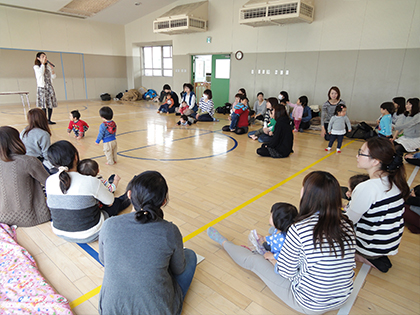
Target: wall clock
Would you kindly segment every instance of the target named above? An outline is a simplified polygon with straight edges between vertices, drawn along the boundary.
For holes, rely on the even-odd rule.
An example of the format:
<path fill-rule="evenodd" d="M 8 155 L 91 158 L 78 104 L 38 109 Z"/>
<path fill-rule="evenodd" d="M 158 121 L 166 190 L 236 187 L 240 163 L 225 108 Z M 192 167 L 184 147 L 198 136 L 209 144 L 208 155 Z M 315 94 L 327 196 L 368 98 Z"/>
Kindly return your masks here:
<path fill-rule="evenodd" d="M 243 57 L 243 52 L 242 51 L 238 51 L 235 53 L 235 57 L 237 60 L 241 60 Z"/>

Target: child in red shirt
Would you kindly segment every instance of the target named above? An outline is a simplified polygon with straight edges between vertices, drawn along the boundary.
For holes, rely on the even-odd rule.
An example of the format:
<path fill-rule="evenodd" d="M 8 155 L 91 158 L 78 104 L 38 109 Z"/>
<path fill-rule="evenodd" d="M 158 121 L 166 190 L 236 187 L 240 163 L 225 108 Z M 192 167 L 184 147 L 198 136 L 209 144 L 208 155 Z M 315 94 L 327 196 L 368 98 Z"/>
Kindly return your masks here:
<path fill-rule="evenodd" d="M 86 131 L 88 130 L 89 126 L 85 121 L 81 120 L 80 119 L 81 116 L 78 110 L 74 110 L 69 114 L 70 122 L 67 131 L 70 136 L 71 132 L 72 131 L 73 131 L 77 140 L 79 140 L 84 137 Z"/>

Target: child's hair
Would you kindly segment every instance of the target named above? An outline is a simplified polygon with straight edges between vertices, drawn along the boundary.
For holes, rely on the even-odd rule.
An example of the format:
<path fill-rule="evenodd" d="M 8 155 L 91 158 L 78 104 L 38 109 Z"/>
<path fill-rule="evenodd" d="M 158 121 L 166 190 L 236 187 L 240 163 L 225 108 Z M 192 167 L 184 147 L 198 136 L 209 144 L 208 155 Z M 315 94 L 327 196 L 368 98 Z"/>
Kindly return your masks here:
<path fill-rule="evenodd" d="M 317 214 L 319 218 L 314 227 L 313 234 L 313 243 L 315 248 L 319 245 L 322 252 L 325 242 L 328 242 L 329 248 L 338 257 L 339 252 L 341 252 L 341 257 L 344 257 L 345 242 L 349 245 L 355 244 L 352 237 L 354 233 L 353 225 L 349 218 L 343 214 L 342 208 L 341 189 L 337 180 L 332 174 L 322 171 L 314 171 L 305 176 L 303 183 L 303 194 L 300 203 L 300 212 L 295 222 L 299 222 L 305 219 Z"/>
<path fill-rule="evenodd" d="M 27 135 L 32 129 L 37 128 L 41 129 L 47 132 L 51 135 L 51 132 L 49 127 L 47 118 L 44 111 L 40 108 L 34 108 L 30 110 L 29 110 L 27 115 L 28 125 L 25 130 L 23 136 Z"/>
<path fill-rule="evenodd" d="M 274 204 L 271 209 L 272 219 L 275 228 L 283 232 L 287 232 L 288 228 L 294 223 L 294 221 L 298 214 L 296 207 L 288 203 L 280 202 Z"/>
<path fill-rule="evenodd" d="M 241 102 L 246 99 L 247 99 L 246 95 L 242 94 L 238 94 L 234 97 L 238 97 L 239 98 Z"/>
<path fill-rule="evenodd" d="M 185 121 L 188 121 L 188 117 L 184 114 L 180 116 L 180 120 L 181 119 Z"/>
<path fill-rule="evenodd" d="M 349 187 L 352 192 L 359 183 L 369 180 L 369 175 L 367 174 L 356 174 L 358 175 L 354 175 L 349 178 Z"/>
<path fill-rule="evenodd" d="M 397 115 L 403 114 L 405 112 L 405 108 L 406 100 L 404 97 L 395 97 L 391 100 L 398 105 L 398 107 L 397 112 L 396 110 Z"/>
<path fill-rule="evenodd" d="M 420 197 L 420 185 L 418 185 L 414 187 L 413 190 L 416 197 Z"/>
<path fill-rule="evenodd" d="M 405 112 L 405 116 L 409 116 L 412 117 L 418 113 L 419 113 L 419 98 L 409 98 L 407 101 L 408 104 L 409 102 L 412 106 L 411 112 L 409 115 L 408 111 Z"/>
<path fill-rule="evenodd" d="M 308 97 L 306 96 L 303 96 L 299 97 L 299 100 L 301 104 L 303 107 L 308 105 Z"/>
<path fill-rule="evenodd" d="M 395 109 L 395 107 L 393 103 L 391 102 L 385 102 L 380 105 L 381 110 L 382 109 L 384 109 L 388 111 L 388 113 L 392 115 L 394 113 Z"/>
<path fill-rule="evenodd" d="M 168 200 L 168 187 L 165 179 L 158 171 L 146 171 L 134 177 L 129 183 L 127 187 L 127 191 L 131 191 L 131 203 L 136 211 L 135 220 L 141 223 L 146 223 L 155 221 L 160 218 L 163 219 L 164 215 L 161 207 L 167 204 Z"/>
<path fill-rule="evenodd" d="M 346 105 L 342 104 L 338 104 L 335 108 L 334 116 L 335 115 L 337 115 L 341 112 L 346 108 Z"/>
<path fill-rule="evenodd" d="M 167 92 L 169 93 L 166 93 L 166 96 L 170 98 L 171 98 L 171 92 Z"/>
<path fill-rule="evenodd" d="M 282 91 L 278 94 L 281 94 L 283 96 L 282 101 L 287 102 L 291 101 L 290 100 L 289 97 L 288 92 L 284 91 Z"/>
<path fill-rule="evenodd" d="M 264 98 L 264 96 L 263 92 L 258 92 L 257 97 L 260 95 L 262 95 Z"/>
<path fill-rule="evenodd" d="M 67 172 L 69 170 L 74 167 L 74 163 L 78 163 L 79 159 L 79 154 L 77 150 L 71 142 L 65 140 L 61 140 L 56 142 L 49 147 L 48 152 L 48 156 L 49 160 L 54 166 L 58 168 L 63 167 L 67 167 L 67 171 L 65 170 L 61 171 L 59 175 L 60 184 L 60 188 L 63 194 L 66 194 L 71 184 L 71 178 Z"/>
<path fill-rule="evenodd" d="M 80 112 L 78 110 L 75 110 L 71 111 L 71 113 L 72 117 L 77 119 L 79 120 L 81 116 Z"/>
<path fill-rule="evenodd" d="M 103 106 L 99 111 L 100 117 L 101 117 L 107 120 L 112 120 L 113 116 L 113 111 L 110 107 L 106 106 Z"/>
<path fill-rule="evenodd" d="M 212 98 L 212 91 L 209 89 L 207 89 L 202 93 L 207 95 L 209 100 L 213 99 Z"/>
<path fill-rule="evenodd" d="M 85 175 L 96 177 L 99 172 L 99 166 L 97 162 L 91 159 L 84 159 L 80 161 L 77 167 L 77 170 L 80 174 Z"/>
<path fill-rule="evenodd" d="M 235 96 L 235 98 L 242 98 L 240 97 L 244 95 L 240 93 L 239 94 L 238 92 Z"/>

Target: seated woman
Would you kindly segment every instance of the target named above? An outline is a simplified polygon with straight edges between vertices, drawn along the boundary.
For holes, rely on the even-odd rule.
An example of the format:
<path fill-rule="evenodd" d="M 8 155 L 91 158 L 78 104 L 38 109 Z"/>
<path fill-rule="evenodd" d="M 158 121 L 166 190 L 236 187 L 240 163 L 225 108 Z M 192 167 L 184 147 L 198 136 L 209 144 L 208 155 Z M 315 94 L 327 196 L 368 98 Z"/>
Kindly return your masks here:
<path fill-rule="evenodd" d="M 275 106 L 279 104 L 278 99 L 274 97 L 271 97 L 266 100 L 266 111 L 264 116 L 263 127 L 257 130 L 248 133 L 248 137 L 254 140 L 257 140 L 262 143 L 267 142 L 269 142 L 272 136 L 272 133 L 270 136 L 270 131 L 272 131 L 268 126 L 268 125 L 272 119 L 271 116 L 272 111 L 274 107 Z"/>
<path fill-rule="evenodd" d="M 304 179 L 302 188 L 299 214 L 294 223 L 288 229 L 286 238 L 277 260 L 273 259 L 268 255 L 263 256 L 252 252 L 246 248 L 233 244 L 211 227 L 206 231 L 210 238 L 222 245 L 231 258 L 240 266 L 255 273 L 269 288 L 274 294 L 292 309 L 305 314 L 322 314 L 328 311 L 340 308 L 347 300 L 352 292 L 354 271 L 355 239 L 352 223 L 342 212 L 341 191 L 338 181 L 331 173 L 316 171 L 307 175 Z"/>
<path fill-rule="evenodd" d="M 26 148 L 26 154 L 37 158 L 41 161 L 48 172 L 53 168 L 52 164 L 49 162 L 47 152 L 50 145 L 51 132 L 49 126 L 47 118 L 43 110 L 39 108 L 34 108 L 29 110 L 27 115 L 28 125 L 20 134 L 20 137 Z"/>
<path fill-rule="evenodd" d="M 99 178 L 80 174 L 76 171 L 79 161 L 79 154 L 76 148 L 68 141 L 62 140 L 51 145 L 48 151 L 48 155 L 51 162 L 59 171 L 48 178 L 46 182 L 47 204 L 51 211 L 52 223 L 52 229 L 55 234 L 69 242 L 86 243 L 93 242 L 98 238 L 100 230 L 104 222 L 108 217 L 116 215 L 130 205 L 117 198 L 115 200 L 120 203 L 118 207 L 108 207 L 102 212 L 99 207 L 98 201 L 105 205 L 112 205 L 114 202 L 114 196 L 102 182 Z"/>
<path fill-rule="evenodd" d="M 232 111 L 233 111 L 229 117 L 231 124 L 223 127 L 221 131 L 230 132 L 228 131 L 234 132 L 237 134 L 243 134 L 248 132 L 248 117 L 249 113 L 248 104 L 248 100 L 244 94 L 240 94 L 238 93 L 235 98 L 239 99 L 239 103 L 232 107 Z"/>
<path fill-rule="evenodd" d="M 347 215 L 355 225 L 357 242 L 356 247 L 357 252 L 356 260 L 366 263 L 386 273 L 392 265 L 387 255 L 397 255 L 404 227 L 403 215 L 404 211 L 404 200 L 409 196 L 409 188 L 406 181 L 405 170 L 401 156 L 397 154 L 391 142 L 387 138 L 373 137 L 363 144 L 357 155 L 357 167 L 367 171 L 370 179 L 357 185 L 352 194 L 352 199 L 348 208 Z"/>
<path fill-rule="evenodd" d="M 183 88 L 184 93 L 182 95 L 181 99 L 181 103 L 179 111 L 178 110 L 177 115 L 181 115 L 183 114 L 189 116 L 193 115 L 197 112 L 198 108 L 198 107 L 196 103 L 196 96 L 194 92 L 193 93 L 194 87 L 189 83 L 184 83 Z M 180 110 L 182 106 L 186 106 L 184 110 Z"/>
<path fill-rule="evenodd" d="M 32 156 L 26 155 L 26 149 L 19 137 L 19 132 L 15 128 L 3 125 L 0 129 L 0 196 L 0 222 L 9 225 L 16 225 L 22 227 L 28 227 L 37 225 L 50 220 L 51 216 L 45 200 L 45 196 L 41 185 L 45 185 L 45 182 L 49 175 L 38 159 Z M 44 116 L 43 110 L 39 109 Z"/>
<path fill-rule="evenodd" d="M 162 208 L 168 202 L 168 187 L 166 181 L 161 174 L 155 171 L 146 171 L 134 177 L 127 186 L 127 193 L 134 207 L 133 212 L 112 218 L 105 222 L 99 238 L 99 257 L 105 268 L 99 303 L 99 314 L 181 314 L 183 302 L 195 273 L 197 258 L 193 250 L 184 248 L 181 233 L 176 225 L 165 220 Z"/>
<path fill-rule="evenodd" d="M 404 157 L 404 159 L 409 163 L 418 166 L 420 166 L 420 152 L 413 154 L 406 154 Z"/>
<path fill-rule="evenodd" d="M 411 98 L 407 100 L 406 108 L 406 112 L 402 115 L 398 116 L 395 126 L 396 131 L 393 137 L 395 148 L 398 154 L 402 154 L 406 152 L 413 152 L 420 148 L 420 113 L 419 98 Z M 397 138 L 398 134 L 402 131 L 404 136 Z"/>
<path fill-rule="evenodd" d="M 255 111 L 255 120 L 259 120 L 263 122 L 267 107 L 266 106 L 266 100 L 264 100 L 264 94 L 261 92 L 260 91 L 257 95 L 257 99 L 254 104 L 253 110 Z"/>
<path fill-rule="evenodd" d="M 196 116 L 197 121 L 218 121 L 214 116 L 214 104 L 212 100 L 212 92 L 210 89 L 206 89 L 203 93 L 203 97 L 200 99 L 199 106 Z"/>
<path fill-rule="evenodd" d="M 289 156 L 293 151 L 293 134 L 288 115 L 285 106 L 281 104 L 274 107 L 274 115 L 276 122 L 273 135 L 269 142 L 262 144 L 262 146 L 255 152 L 259 155 L 267 157 L 280 158 L 284 158 Z"/>
<path fill-rule="evenodd" d="M 310 125 L 311 125 L 312 113 L 311 109 L 307 103 L 304 105 L 303 106 L 303 114 L 301 122 L 299 131 L 301 131 L 309 129 Z"/>

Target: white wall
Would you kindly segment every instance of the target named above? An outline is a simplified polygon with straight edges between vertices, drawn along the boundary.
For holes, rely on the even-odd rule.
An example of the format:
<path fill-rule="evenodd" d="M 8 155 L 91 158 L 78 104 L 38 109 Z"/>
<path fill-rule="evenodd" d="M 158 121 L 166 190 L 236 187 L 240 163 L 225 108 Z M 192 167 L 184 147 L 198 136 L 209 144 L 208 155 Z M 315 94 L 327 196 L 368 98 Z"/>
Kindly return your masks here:
<path fill-rule="evenodd" d="M 343 98 L 350 105 L 349 112 L 353 119 L 375 120 L 378 116 L 380 103 L 400 94 L 407 97 L 419 96 L 420 74 L 420 0 L 315 0 L 315 21 L 310 24 L 303 23 L 280 26 L 252 28 L 238 24 L 239 10 L 246 0 L 209 0 L 209 31 L 202 33 L 179 35 L 168 35 L 154 34 L 152 28 L 153 20 L 175 6 L 193 1 L 181 0 L 133 22 L 125 26 L 127 56 L 131 54 L 132 47 L 143 42 L 156 42 L 172 40 L 174 57 L 196 54 L 244 52 L 244 59 L 240 61 L 233 60 L 232 65 L 230 94 L 231 98 L 239 87 L 245 87 L 251 96 L 261 88 L 267 95 L 277 95 L 279 91 L 286 87 L 295 101 L 301 94 L 306 94 L 312 104 L 321 104 L 325 101 L 328 88 L 333 85 L 338 85 L 342 91 Z M 262 65 L 272 73 L 265 77 L 251 74 L 251 69 L 257 70 Z M 274 75 L 274 70 L 285 69 L 289 64 L 289 78 L 279 78 Z M 178 82 L 178 73 L 174 72 L 173 83 Z M 206 40 L 208 36 L 212 36 L 212 43 L 207 45 Z M 179 92 L 182 87 L 177 85 L 172 88 Z"/>
<path fill-rule="evenodd" d="M 101 93 L 108 92 L 114 95 L 121 91 L 127 89 L 127 80 L 124 26 L 90 21 L 51 14 L 0 6 L 0 91 L 10 91 L 25 90 L 30 92 L 30 101 L 35 103 L 36 93 L 36 83 L 33 68 L 36 51 L 45 51 L 51 60 L 56 66 L 57 78 L 54 83 L 58 100 L 73 100 L 86 98 L 86 90 L 89 99 L 98 98 Z M 1 96 L 0 104 L 18 103 L 20 100 L 18 96 Z M 99 63 L 95 61 L 99 59 L 105 62 Z M 124 69 L 123 74 L 120 67 Z"/>

